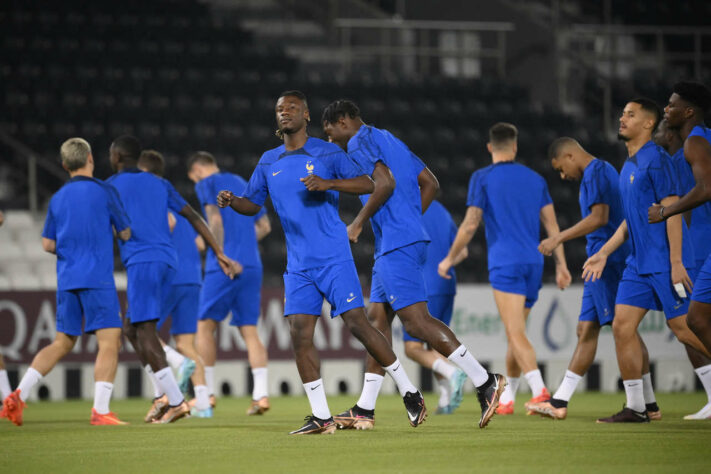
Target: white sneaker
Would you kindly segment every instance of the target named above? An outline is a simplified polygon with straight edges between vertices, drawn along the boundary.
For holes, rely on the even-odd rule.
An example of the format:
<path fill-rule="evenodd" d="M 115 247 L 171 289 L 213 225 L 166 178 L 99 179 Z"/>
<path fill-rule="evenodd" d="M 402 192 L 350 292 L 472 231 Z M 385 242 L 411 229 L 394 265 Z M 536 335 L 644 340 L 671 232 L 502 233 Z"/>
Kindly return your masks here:
<path fill-rule="evenodd" d="M 711 419 L 711 402 L 709 402 L 697 412 L 693 414 L 684 416 L 684 420 L 702 420 Z"/>

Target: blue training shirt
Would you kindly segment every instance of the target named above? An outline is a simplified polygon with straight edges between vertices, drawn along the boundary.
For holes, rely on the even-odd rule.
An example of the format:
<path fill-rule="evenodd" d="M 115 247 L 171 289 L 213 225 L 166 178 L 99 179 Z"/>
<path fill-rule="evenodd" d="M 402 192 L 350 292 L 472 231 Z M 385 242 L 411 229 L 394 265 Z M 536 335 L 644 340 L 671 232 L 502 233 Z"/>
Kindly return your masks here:
<path fill-rule="evenodd" d="M 256 216 L 245 216 L 235 212 L 229 208 L 221 208 L 220 213 L 222 218 L 224 234 L 224 251 L 227 256 L 238 261 L 243 267 L 262 267 L 256 237 L 255 222 L 267 212 L 263 207 Z M 241 177 L 231 173 L 221 172 L 212 175 L 198 182 L 195 187 L 206 220 L 207 214 L 204 206 L 211 205 L 217 206 L 217 195 L 222 190 L 229 190 L 238 196 L 242 194 L 246 188 L 247 182 Z M 205 272 L 222 271 L 212 249 L 208 249 Z"/>
<path fill-rule="evenodd" d="M 482 208 L 488 251 L 488 270 L 506 265 L 517 264 L 543 264 L 543 257 L 538 250 L 540 238 L 540 212 L 543 207 L 552 203 L 546 182 L 540 175 L 523 165 L 512 161 L 492 164 L 473 173 L 470 180 L 467 205 Z"/>
<path fill-rule="evenodd" d="M 669 248 L 666 226 L 666 221 L 654 224 L 648 224 L 648 208 L 653 203 L 658 203 L 668 196 L 679 195 L 679 186 L 671 158 L 663 149 L 650 140 L 634 156 L 628 157 L 620 173 L 619 184 L 625 217 L 632 249 L 628 264 L 634 266 L 639 274 L 650 274 L 670 271 Z M 685 223 L 682 223 L 682 260 L 685 268 L 693 268 L 696 263 Z"/>
<path fill-rule="evenodd" d="M 151 173 L 141 171 L 137 168 L 130 168 L 118 173 L 110 177 L 107 181 L 117 189 L 127 213 L 131 220 L 132 236 L 127 242 L 119 242 L 122 260 L 125 267 L 135 263 L 156 262 L 163 262 L 177 269 L 177 258 L 175 249 L 172 243 L 168 222 L 168 209 L 179 212 L 187 203 L 168 181 Z"/>
<path fill-rule="evenodd" d="M 619 187 L 619 175 L 611 164 L 603 160 L 593 159 L 584 170 L 580 186 L 579 201 L 581 213 L 583 219 L 590 215 L 592 206 L 596 204 L 606 204 L 609 208 L 608 220 L 607 224 L 586 235 L 587 243 L 586 247 L 587 257 L 591 256 L 599 250 L 615 232 L 624 219 L 624 215 Z M 609 262 L 624 262 L 630 253 L 631 247 L 630 242 L 626 242 L 608 257 Z"/>
<path fill-rule="evenodd" d="M 706 259 L 711 253 L 711 202 L 707 202 L 691 210 L 691 221 L 689 227 L 689 232 L 695 256 L 697 261 Z M 680 177 L 680 195 L 684 195 L 690 191 L 696 184 L 691 167 L 686 160 L 683 153 L 683 147 L 674 156 L 674 161 Z M 704 126 L 698 125 L 690 132 L 689 137 L 695 136 L 699 136 L 711 143 L 711 130 Z"/>
<path fill-rule="evenodd" d="M 348 153 L 365 172 L 372 175 L 377 162 L 382 161 L 391 171 L 395 180 L 395 188 L 392 194 L 370 219 L 375 237 L 375 258 L 391 251 L 419 241 L 430 241 L 423 226 L 422 217 L 421 196 L 417 177 L 425 167 L 424 163 L 401 141 L 388 132 L 371 126 L 363 125 L 356 134 L 348 142 Z M 364 205 L 369 199 L 370 195 L 359 196 Z"/>
<path fill-rule="evenodd" d="M 119 232 L 130 226 L 129 218 L 125 211 L 118 194 L 113 187 L 97 179 L 81 176 L 74 176 L 51 198 L 42 236 L 56 242 L 57 268 L 57 289 L 61 291 L 89 288 L 115 289 L 113 273 L 114 266 L 112 225 Z"/>
<path fill-rule="evenodd" d="M 172 211 L 169 212 L 176 218 L 176 223 L 171 236 L 171 240 L 176 251 L 178 266 L 172 282 L 173 285 L 185 285 L 189 284 L 198 285 L 202 283 L 202 268 L 200 256 L 196 242 L 197 233 L 188 220 L 182 216 Z"/>
<path fill-rule="evenodd" d="M 439 276 L 438 271 L 438 265 L 447 255 L 457 233 L 457 227 L 450 214 L 440 202 L 434 200 L 423 216 L 424 227 L 431 240 L 427 247 L 427 254 L 424 269 L 425 282 L 428 296 L 441 295 L 454 295 L 456 291 L 456 275 L 453 266 L 448 274 L 452 279 L 446 279 Z"/>
<path fill-rule="evenodd" d="M 282 145 L 263 154 L 249 181 L 243 197 L 261 207 L 269 194 L 285 233 L 287 248 L 287 271 L 294 272 L 331 265 L 338 262 L 352 260 L 352 255 L 345 225 L 338 215 L 339 193 L 335 191 L 316 192 L 308 191 L 300 179 L 312 174 L 328 179 L 344 179 L 357 177 L 366 174 L 339 146 L 310 136 L 303 147 L 297 150 L 289 151 Z"/>

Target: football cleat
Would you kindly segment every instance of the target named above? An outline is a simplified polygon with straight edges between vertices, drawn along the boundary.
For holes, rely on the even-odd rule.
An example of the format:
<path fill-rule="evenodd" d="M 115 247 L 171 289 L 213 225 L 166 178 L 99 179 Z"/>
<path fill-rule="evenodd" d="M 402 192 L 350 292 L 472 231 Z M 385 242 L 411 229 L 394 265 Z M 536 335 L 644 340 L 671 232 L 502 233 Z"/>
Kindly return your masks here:
<path fill-rule="evenodd" d="M 450 381 L 451 395 L 449 405 L 449 413 L 453 413 L 461 404 L 463 399 L 463 388 L 466 381 L 468 377 L 461 369 L 457 369 L 454 375 Z"/>
<path fill-rule="evenodd" d="M 198 408 L 192 407 L 190 411 L 190 415 L 193 416 L 197 418 L 212 418 L 213 416 L 213 411 L 212 407 L 208 407 L 207 409 L 201 410 L 196 409 Z"/>
<path fill-rule="evenodd" d="M 403 399 L 407 412 L 409 422 L 412 427 L 416 427 L 420 424 L 424 422 L 427 416 L 427 412 L 422 394 L 418 391 L 416 392 L 407 392 Z"/>
<path fill-rule="evenodd" d="M 333 417 L 326 419 L 321 419 L 311 415 L 304 417 L 305 424 L 300 429 L 290 432 L 289 435 L 323 434 L 334 434 L 336 430 L 336 424 L 334 421 Z"/>
<path fill-rule="evenodd" d="M 684 416 L 684 420 L 706 420 L 711 419 L 711 402 L 709 402 L 696 413 Z"/>
<path fill-rule="evenodd" d="M 552 405 L 549 400 L 544 402 L 536 403 L 532 403 L 528 405 L 528 410 L 534 413 L 540 414 L 545 417 L 562 420 L 567 417 L 567 407 L 563 407 L 557 408 Z"/>
<path fill-rule="evenodd" d="M 543 389 L 539 395 L 532 398 L 523 405 L 527 411 L 526 415 L 532 415 L 535 413 L 529 409 L 529 405 L 536 403 L 546 402 L 550 400 L 551 396 L 547 389 L 543 387 Z"/>
<path fill-rule="evenodd" d="M 144 418 L 145 423 L 150 423 L 162 417 L 166 410 L 168 409 L 169 405 L 168 399 L 166 395 L 161 396 L 154 399 L 151 407 Z"/>
<path fill-rule="evenodd" d="M 514 412 L 514 403 L 515 402 L 512 401 L 505 403 L 499 403 L 498 407 L 496 409 L 496 414 L 501 415 L 512 415 Z"/>
<path fill-rule="evenodd" d="M 18 389 L 13 392 L 3 401 L 3 405 L 1 415 L 17 426 L 21 426 L 23 423 L 23 411 L 27 404 L 20 398 L 20 390 Z"/>
<path fill-rule="evenodd" d="M 159 424 L 165 424 L 172 423 L 182 418 L 190 415 L 190 408 L 188 404 L 184 400 L 176 406 L 168 406 L 163 415 L 159 419 L 155 419 L 152 423 Z"/>
<path fill-rule="evenodd" d="M 346 429 L 369 430 L 374 429 L 374 410 L 365 410 L 356 405 L 348 410 L 333 417 L 339 429 Z"/>
<path fill-rule="evenodd" d="M 662 419 L 661 410 L 656 402 L 646 404 L 646 408 L 647 414 L 651 422 L 652 421 L 658 421 Z"/>
<path fill-rule="evenodd" d="M 183 361 L 177 373 L 177 380 L 179 388 L 182 393 L 187 393 L 190 379 L 195 370 L 196 366 L 195 362 L 193 360 L 186 357 Z"/>
<path fill-rule="evenodd" d="M 597 420 L 597 423 L 649 423 L 650 421 L 646 411 L 642 412 L 638 412 L 627 407 L 623 407 L 621 411 L 609 417 L 605 418 L 601 418 Z"/>
<path fill-rule="evenodd" d="M 122 421 L 112 412 L 105 414 L 99 414 L 93 407 L 92 409 L 90 423 L 95 426 L 104 425 L 128 425 L 129 423 Z"/>
<path fill-rule="evenodd" d="M 485 384 L 477 388 L 477 396 L 481 409 L 481 415 L 479 423 L 479 428 L 485 428 L 488 424 L 491 418 L 496 414 L 496 410 L 499 404 L 499 399 L 507 384 L 506 378 L 500 374 L 494 374 L 490 373 L 489 378 Z"/>
<path fill-rule="evenodd" d="M 246 414 L 251 416 L 252 415 L 261 415 L 270 409 L 269 401 L 267 397 L 262 397 L 259 401 L 252 400 L 250 407 L 247 409 Z"/>

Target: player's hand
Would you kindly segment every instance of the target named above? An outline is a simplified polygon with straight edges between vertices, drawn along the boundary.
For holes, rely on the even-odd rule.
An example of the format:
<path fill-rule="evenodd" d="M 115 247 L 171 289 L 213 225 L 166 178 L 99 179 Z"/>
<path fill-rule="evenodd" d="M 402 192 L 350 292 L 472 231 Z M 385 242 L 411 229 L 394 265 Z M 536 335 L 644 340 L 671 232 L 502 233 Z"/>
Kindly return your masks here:
<path fill-rule="evenodd" d="M 230 206 L 233 198 L 235 197 L 231 191 L 223 190 L 218 193 L 217 199 L 217 203 L 220 208 L 224 208 Z"/>
<path fill-rule="evenodd" d="M 678 262 L 671 265 L 671 272 L 672 284 L 682 283 L 686 289 L 687 295 L 691 295 L 693 288 L 693 284 L 689 276 L 687 271 L 682 263 Z"/>
<path fill-rule="evenodd" d="M 556 237 L 549 237 L 540 242 L 538 247 L 538 251 L 545 256 L 551 256 L 555 248 L 560 244 Z"/>
<path fill-rule="evenodd" d="M 347 226 L 347 232 L 349 240 L 354 243 L 357 243 L 358 238 L 362 231 L 362 225 L 358 220 L 354 220 L 351 224 Z"/>
<path fill-rule="evenodd" d="M 664 219 L 660 214 L 661 209 L 664 207 L 657 203 L 653 203 L 648 209 L 648 223 L 658 223 L 663 221 Z"/>
<path fill-rule="evenodd" d="M 606 264 L 607 256 L 599 252 L 587 259 L 583 266 L 583 272 L 582 277 L 586 282 L 593 281 L 600 279 Z"/>
<path fill-rule="evenodd" d="M 448 255 L 439 263 L 438 268 L 438 272 L 439 276 L 445 279 L 451 279 L 449 272 L 453 265 L 451 260 Z"/>
<path fill-rule="evenodd" d="M 230 279 L 234 279 L 234 277 L 242 273 L 243 267 L 240 263 L 227 257 L 224 253 L 220 253 L 222 254 L 217 255 L 218 262 L 222 270 Z"/>
<path fill-rule="evenodd" d="M 330 182 L 316 175 L 312 174 L 300 179 L 300 181 L 304 183 L 305 187 L 310 191 L 328 191 L 331 187 Z"/>
<path fill-rule="evenodd" d="M 567 267 L 567 266 L 562 265 L 556 267 L 556 283 L 559 289 L 563 290 L 569 286 L 572 281 L 572 277 Z"/>

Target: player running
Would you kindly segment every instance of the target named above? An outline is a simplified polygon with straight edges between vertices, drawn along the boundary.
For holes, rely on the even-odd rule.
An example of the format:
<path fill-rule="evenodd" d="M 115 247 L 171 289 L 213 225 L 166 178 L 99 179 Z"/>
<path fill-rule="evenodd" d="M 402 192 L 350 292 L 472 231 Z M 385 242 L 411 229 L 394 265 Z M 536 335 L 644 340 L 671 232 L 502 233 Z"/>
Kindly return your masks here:
<path fill-rule="evenodd" d="M 365 194 L 373 191 L 373 181 L 337 146 L 307 135 L 307 125 L 310 119 L 306 97 L 300 91 L 286 91 L 279 96 L 275 110 L 278 127 L 277 134 L 283 138 L 284 144 L 263 154 L 241 198 L 229 191 L 220 191 L 217 202 L 220 207 L 229 206 L 241 214 L 253 216 L 258 213 L 269 195 L 285 231 L 287 250 L 287 268 L 284 274 L 285 294 L 284 313 L 289 323 L 297 367 L 313 413 L 305 418 L 305 425 L 289 434 L 330 434 L 335 432 L 336 426 L 327 403 L 318 354 L 313 342 L 314 333 L 324 298 L 331 304 L 331 317 L 340 316 L 346 326 L 393 378 L 404 400 L 410 424 L 417 427 L 426 417 L 426 408 L 421 394 L 412 383 L 383 335 L 369 324 L 365 314 L 361 287 L 351 253 L 346 228 L 338 214 L 339 192 Z M 331 178 L 339 179 L 337 184 Z"/>
<path fill-rule="evenodd" d="M 427 210 L 439 187 L 436 178 L 420 159 L 413 154 L 405 144 L 386 131 L 364 124 L 357 105 L 347 100 L 339 100 L 330 104 L 324 111 L 322 119 L 324 130 L 331 140 L 341 146 L 360 167 L 372 176 L 375 182 L 373 194 L 361 197 L 364 206 L 348 228 L 350 240 L 356 241 L 365 222 L 370 219 L 376 239 L 368 319 L 391 340 L 391 324 L 396 312 L 409 336 L 426 342 L 435 350 L 460 367 L 475 384 L 481 409 L 479 427 L 484 428 L 495 413 L 499 397 L 506 383 L 502 375 L 489 373 L 443 322 L 432 317 L 427 308 L 427 295 L 423 270 L 429 238 L 423 226 L 422 213 Z M 357 403 L 350 409 L 335 417 L 341 428 L 370 429 L 374 426 L 374 409 L 383 379 L 384 371 L 372 357 L 367 357 L 362 393 Z M 442 277 L 450 278 L 448 267 Z"/>
<path fill-rule="evenodd" d="M 559 230 L 554 209 L 545 180 L 532 170 L 514 161 L 517 154 L 517 128 L 509 123 L 496 123 L 489 131 L 488 151 L 492 156 L 493 164 L 473 173 L 470 180 L 466 214 L 447 256 L 439 265 L 439 275 L 445 275 L 462 249 L 471 241 L 480 223 L 484 219 L 488 252 L 489 279 L 492 285 L 496 304 L 506 330 L 508 345 L 506 358 L 508 386 L 504 392 L 497 414 L 512 414 L 519 378 L 522 370 L 532 392 L 532 398 L 527 404 L 545 401 L 550 398 L 537 365 L 535 351 L 525 333 L 527 317 L 538 296 L 543 273 L 543 257 L 537 250 L 542 222 L 549 237 L 556 236 Z M 562 245 L 558 245 L 553 252 L 556 263 L 556 281 L 559 288 L 563 289 L 570 285 L 571 277 L 567 267 Z"/>
<path fill-rule="evenodd" d="M 253 378 L 252 402 L 247 411 L 247 415 L 259 415 L 269 410 L 268 387 L 267 351 L 260 339 L 257 328 L 261 305 L 262 266 L 257 242 L 272 230 L 264 208 L 255 216 L 243 216 L 228 209 L 219 209 L 216 199 L 220 190 L 229 189 L 238 195 L 242 195 L 247 183 L 241 176 L 219 170 L 214 156 L 201 150 L 188 159 L 188 176 L 196 184 L 195 188 L 205 217 L 211 230 L 224 245 L 225 254 L 242 265 L 242 273 L 232 281 L 222 273 L 212 251 L 208 251 L 204 283 L 200 295 L 198 331 L 198 351 L 205 362 L 210 399 L 215 400 L 214 368 L 216 361 L 217 346 L 215 335 L 218 323 L 232 312 L 230 324 L 237 327 L 245 342 Z"/>
<path fill-rule="evenodd" d="M 643 355 L 637 329 L 646 313 L 651 309 L 664 311 L 668 325 L 680 342 L 702 349 L 702 345 L 685 324 L 689 300 L 684 290 L 690 291 L 691 283 L 686 268 L 693 268 L 694 258 L 686 227 L 680 216 L 673 217 L 663 226 L 649 224 L 643 212 L 650 203 L 657 202 L 668 205 L 678 200 L 678 188 L 672 163 L 665 151 L 650 139 L 661 117 L 661 112 L 655 103 L 647 99 L 640 98 L 628 101 L 622 113 L 618 135 L 626 144 L 628 156 L 620 174 L 619 185 L 625 219 L 610 239 L 592 256 L 584 264 L 583 276 L 586 281 L 599 279 L 604 271 L 608 257 L 623 244 L 629 234 L 632 250 L 618 288 L 614 320 L 612 325 L 620 371 L 627 398 L 627 404 L 621 411 L 609 417 L 598 419 L 599 423 L 650 422 L 646 405 L 642 375 Z"/>
<path fill-rule="evenodd" d="M 95 379 L 94 405 L 91 414 L 91 425 L 126 425 L 109 408 L 118 361 L 121 331 L 120 308 L 113 275 L 113 231 L 124 242 L 131 237 L 130 222 L 117 193 L 111 186 L 93 177 L 94 161 L 89 143 L 80 138 L 70 138 L 61 145 L 60 153 L 63 166 L 71 178 L 51 199 L 42 236 L 43 250 L 57 255 L 56 334 L 54 341 L 37 353 L 15 391 L 4 399 L 1 415 L 20 427 L 23 422 L 23 409 L 33 387 L 52 370 L 56 363 L 71 351 L 81 333 L 84 319 L 84 333 L 96 335 L 98 346 L 94 375 Z"/>

